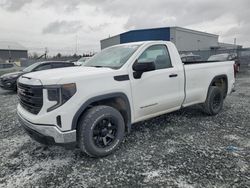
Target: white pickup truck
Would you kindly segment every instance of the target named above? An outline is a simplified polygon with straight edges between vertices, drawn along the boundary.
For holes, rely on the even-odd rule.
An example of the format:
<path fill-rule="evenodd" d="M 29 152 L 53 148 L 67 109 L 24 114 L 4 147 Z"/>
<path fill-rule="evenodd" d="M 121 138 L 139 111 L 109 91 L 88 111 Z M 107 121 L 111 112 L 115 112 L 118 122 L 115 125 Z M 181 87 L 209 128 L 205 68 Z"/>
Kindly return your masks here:
<path fill-rule="evenodd" d="M 131 130 L 131 124 L 174 111 L 195 104 L 201 104 L 205 112 L 209 115 L 215 115 L 222 110 L 223 101 L 233 89 L 235 80 L 234 75 L 233 62 L 208 62 L 183 64 L 175 45 L 170 42 L 160 41 L 146 41 L 119 45 L 108 48 L 102 51 L 89 60 L 84 66 L 45 71 L 37 73 L 29 73 L 19 78 L 18 85 L 18 94 L 19 98 L 18 113 L 19 121 L 30 136 L 41 143 L 50 144 L 63 144 L 76 143 L 81 150 L 90 156 L 95 157 L 106 156 L 115 150 L 123 140 L 125 134 Z"/>

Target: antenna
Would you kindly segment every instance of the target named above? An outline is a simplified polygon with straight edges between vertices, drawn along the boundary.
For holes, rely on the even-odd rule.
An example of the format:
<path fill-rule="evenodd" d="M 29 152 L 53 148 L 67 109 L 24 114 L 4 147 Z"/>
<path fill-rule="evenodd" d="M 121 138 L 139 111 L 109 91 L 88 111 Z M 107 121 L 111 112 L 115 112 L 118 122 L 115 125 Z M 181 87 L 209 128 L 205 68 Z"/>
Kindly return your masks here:
<path fill-rule="evenodd" d="M 234 45 L 235 51 L 237 51 L 236 38 L 234 38 Z"/>
<path fill-rule="evenodd" d="M 8 44 L 9 57 L 9 63 L 10 63 L 12 58 L 11 57 L 11 53 L 10 46 Z"/>

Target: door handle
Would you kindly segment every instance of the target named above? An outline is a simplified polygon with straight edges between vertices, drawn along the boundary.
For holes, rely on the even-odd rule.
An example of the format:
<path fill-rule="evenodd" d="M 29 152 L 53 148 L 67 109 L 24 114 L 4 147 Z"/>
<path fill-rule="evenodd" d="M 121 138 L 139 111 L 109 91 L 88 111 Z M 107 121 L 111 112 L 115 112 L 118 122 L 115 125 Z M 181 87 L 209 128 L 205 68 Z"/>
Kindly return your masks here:
<path fill-rule="evenodd" d="M 177 75 L 179 74 L 170 74 L 169 76 L 170 78 L 175 77 L 179 76 Z"/>

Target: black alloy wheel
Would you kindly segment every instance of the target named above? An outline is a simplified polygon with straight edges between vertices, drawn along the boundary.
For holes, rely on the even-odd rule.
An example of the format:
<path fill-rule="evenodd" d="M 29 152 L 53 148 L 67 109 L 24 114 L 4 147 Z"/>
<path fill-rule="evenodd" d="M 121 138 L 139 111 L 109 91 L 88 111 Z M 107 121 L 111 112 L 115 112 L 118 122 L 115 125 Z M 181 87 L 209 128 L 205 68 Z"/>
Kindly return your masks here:
<path fill-rule="evenodd" d="M 109 118 L 104 118 L 98 121 L 95 126 L 93 132 L 93 138 L 94 142 L 97 147 L 104 148 L 110 146 L 114 141 L 117 135 L 117 126 L 115 120 L 111 118 L 113 117 L 107 117 Z"/>

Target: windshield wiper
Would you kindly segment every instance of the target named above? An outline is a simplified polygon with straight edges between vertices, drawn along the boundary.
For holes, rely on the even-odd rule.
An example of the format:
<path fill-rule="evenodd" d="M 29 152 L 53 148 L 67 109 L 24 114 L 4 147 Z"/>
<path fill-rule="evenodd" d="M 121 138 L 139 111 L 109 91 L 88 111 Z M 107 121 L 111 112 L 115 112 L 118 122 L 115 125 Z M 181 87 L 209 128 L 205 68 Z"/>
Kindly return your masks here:
<path fill-rule="evenodd" d="M 99 68 L 103 68 L 105 66 L 93 66 L 91 67 Z"/>
<path fill-rule="evenodd" d="M 90 67 L 101 68 L 105 68 L 116 69 L 114 67 L 104 66 L 98 65 L 95 65 L 91 66 L 87 66 L 85 67 Z"/>

